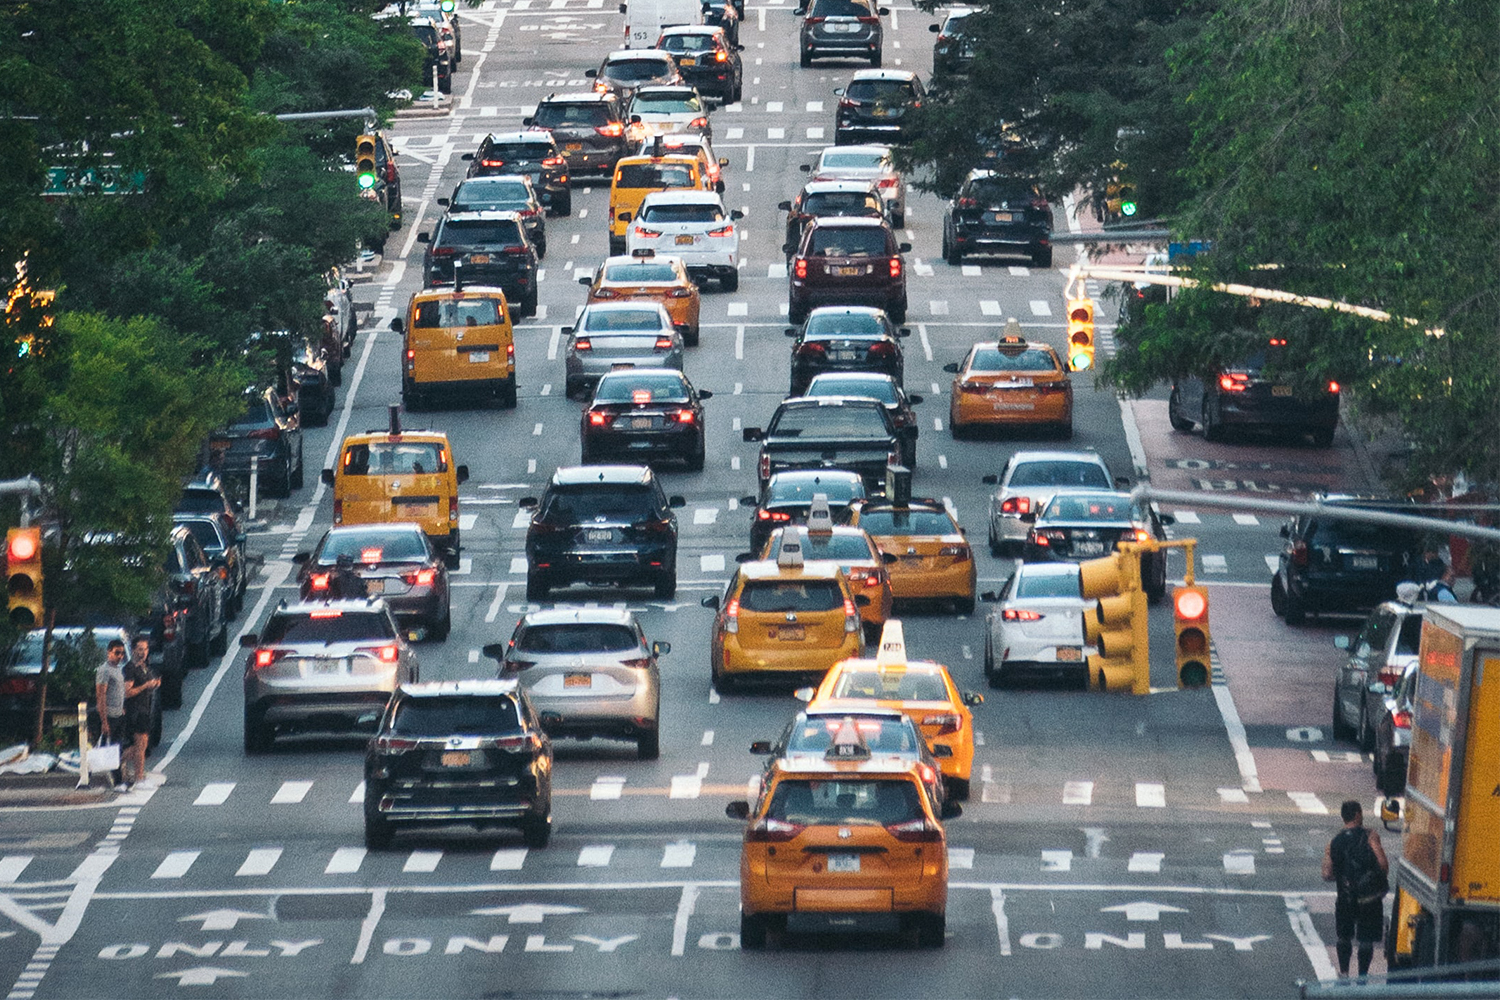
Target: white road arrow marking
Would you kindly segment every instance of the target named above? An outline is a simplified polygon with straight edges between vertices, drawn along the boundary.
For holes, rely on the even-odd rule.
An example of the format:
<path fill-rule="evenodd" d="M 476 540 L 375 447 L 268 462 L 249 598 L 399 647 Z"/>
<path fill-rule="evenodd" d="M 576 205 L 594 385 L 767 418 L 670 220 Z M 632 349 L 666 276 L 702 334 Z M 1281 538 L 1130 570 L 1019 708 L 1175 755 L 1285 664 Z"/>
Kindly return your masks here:
<path fill-rule="evenodd" d="M 519 905 L 476 909 L 469 912 L 473 915 L 507 916 L 509 924 L 541 924 L 545 916 L 584 913 L 586 909 L 562 905 L 544 904 L 521 904 Z"/>
<path fill-rule="evenodd" d="M 1161 913 L 1184 913 L 1189 911 L 1173 906 L 1147 901 L 1139 901 L 1126 904 L 1102 908 L 1101 912 L 1109 913 L 1114 912 L 1124 913 L 1128 921 L 1158 921 Z"/>
<path fill-rule="evenodd" d="M 248 977 L 248 973 L 241 971 L 210 967 L 199 967 L 180 971 L 157 974 L 155 978 L 168 979 L 177 978 L 179 986 L 198 985 L 213 985 L 219 978 Z"/>
<path fill-rule="evenodd" d="M 191 922 L 202 921 L 202 932 L 234 929 L 240 920 L 257 919 L 269 919 L 266 914 L 228 909 L 221 909 L 179 918 L 179 922 Z"/>

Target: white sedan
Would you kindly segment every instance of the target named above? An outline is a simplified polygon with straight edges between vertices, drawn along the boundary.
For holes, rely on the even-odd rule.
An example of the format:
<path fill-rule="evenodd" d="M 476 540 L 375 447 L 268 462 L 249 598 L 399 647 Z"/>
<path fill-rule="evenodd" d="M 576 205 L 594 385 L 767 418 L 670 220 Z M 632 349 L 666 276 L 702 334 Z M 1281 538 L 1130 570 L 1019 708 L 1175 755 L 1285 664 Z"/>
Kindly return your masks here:
<path fill-rule="evenodd" d="M 631 256 L 668 255 L 679 256 L 695 279 L 712 278 L 718 280 L 725 291 L 732 292 L 738 288 L 739 234 L 737 223 L 744 215 L 740 210 L 728 211 L 717 194 L 703 191 L 675 190 L 648 193 L 626 233 L 627 251 Z"/>
<path fill-rule="evenodd" d="M 983 669 L 991 687 L 999 688 L 1020 675 L 1066 676 L 1087 682 L 1087 665 L 1082 616 L 1089 602 L 1082 599 L 1078 563 L 1020 563 L 999 594 L 984 595 L 999 602 L 987 615 Z"/>

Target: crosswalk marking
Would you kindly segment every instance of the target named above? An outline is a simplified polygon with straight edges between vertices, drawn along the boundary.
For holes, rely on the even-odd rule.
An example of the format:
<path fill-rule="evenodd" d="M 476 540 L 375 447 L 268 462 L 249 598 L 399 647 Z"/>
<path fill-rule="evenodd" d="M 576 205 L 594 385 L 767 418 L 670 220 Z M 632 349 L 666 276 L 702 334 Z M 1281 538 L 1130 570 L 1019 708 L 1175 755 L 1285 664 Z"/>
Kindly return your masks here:
<path fill-rule="evenodd" d="M 977 265 L 970 265 L 966 264 L 961 266 L 961 274 L 965 277 L 978 277 L 982 275 L 981 267 Z"/>
<path fill-rule="evenodd" d="M 820 139 L 824 138 L 824 128 L 820 126 L 814 126 L 806 128 L 806 137 L 810 139 Z"/>
<path fill-rule="evenodd" d="M 210 805 L 220 805 L 225 802 L 235 787 L 235 782 L 213 782 L 205 785 L 195 800 L 193 804 L 203 806 Z"/>
<path fill-rule="evenodd" d="M 1255 859 L 1253 853 L 1246 850 L 1237 850 L 1223 855 L 1223 866 L 1226 874 L 1243 875 L 1255 875 Z"/>
<path fill-rule="evenodd" d="M 521 870 L 528 852 L 526 848 L 509 848 L 497 850 L 492 857 L 489 866 L 491 871 L 517 871 Z"/>
<path fill-rule="evenodd" d="M 731 317 L 744 316 L 748 316 L 748 303 L 744 302 L 731 302 L 727 304 L 727 315 Z"/>
<path fill-rule="evenodd" d="M 694 510 L 693 522 L 695 525 L 714 524 L 718 518 L 719 509 L 715 507 L 701 507 Z"/>
<path fill-rule="evenodd" d="M 1139 782 L 1135 786 L 1137 807 L 1165 808 L 1164 784 Z"/>
<path fill-rule="evenodd" d="M 768 139 L 781 139 L 785 138 L 785 128 L 775 127 L 767 129 L 767 135 Z"/>
<path fill-rule="evenodd" d="M 1254 526 L 1260 523 L 1256 515 L 1249 513 L 1236 512 L 1232 514 L 1233 519 L 1237 524 L 1249 526 Z"/>
<path fill-rule="evenodd" d="M 976 852 L 973 848 L 949 847 L 947 851 L 950 869 L 972 869 Z"/>
<path fill-rule="evenodd" d="M 1137 851 L 1132 854 L 1127 866 L 1128 872 L 1153 873 L 1159 873 L 1164 859 L 1164 853 Z"/>
<path fill-rule="evenodd" d="M 1062 801 L 1064 805 L 1087 805 L 1091 804 L 1094 782 L 1090 781 L 1067 781 L 1064 786 Z"/>
<path fill-rule="evenodd" d="M 821 101 L 806 101 L 805 110 L 810 113 L 817 112 L 822 112 L 824 109 L 824 103 Z"/>
<path fill-rule="evenodd" d="M 787 278 L 787 268 L 785 262 L 782 263 L 774 263 L 767 266 L 767 278 Z"/>
<path fill-rule="evenodd" d="M 1073 854 L 1072 850 L 1042 850 L 1041 855 L 1041 871 L 1070 871 Z"/>
<path fill-rule="evenodd" d="M 1220 554 L 1205 554 L 1200 557 L 1202 573 L 1228 573 L 1226 557 Z"/>
<path fill-rule="evenodd" d="M 1052 316 L 1050 305 L 1046 300 L 1030 300 L 1029 305 L 1033 315 L 1040 317 Z"/>
<path fill-rule="evenodd" d="M 590 790 L 590 800 L 616 800 L 620 798 L 626 778 L 611 776 L 601 776 L 596 779 Z"/>
<path fill-rule="evenodd" d="M 579 853 L 577 861 L 577 867 L 607 867 L 610 863 L 614 849 L 614 845 L 590 845 L 582 848 Z"/>
<path fill-rule="evenodd" d="M 986 316 L 998 316 L 1002 315 L 1000 305 L 997 300 L 981 300 L 979 304 L 981 309 L 981 313 Z"/>
<path fill-rule="evenodd" d="M 514 556 L 511 560 L 509 571 L 512 574 L 525 574 L 528 568 L 525 556 Z"/>
<path fill-rule="evenodd" d="M 531 519 L 531 513 L 523 509 L 517 511 L 512 521 L 511 529 L 523 529 L 529 526 Z"/>
<path fill-rule="evenodd" d="M 459 522 L 461 530 L 466 532 L 472 530 L 477 522 L 478 518 L 478 514 L 469 513 L 464 514 L 460 514 Z"/>
<path fill-rule="evenodd" d="M 697 846 L 689 842 L 678 842 L 665 845 L 660 865 L 661 868 L 687 868 L 693 866 Z"/>
<path fill-rule="evenodd" d="M 1177 523 L 1182 524 L 1200 524 L 1201 520 L 1198 512 L 1187 510 L 1177 510 L 1172 513 Z"/>
<path fill-rule="evenodd" d="M 435 871 L 437 866 L 443 855 L 443 851 L 425 850 L 416 850 L 410 854 L 403 866 L 403 872 L 429 873 Z"/>
<path fill-rule="evenodd" d="M 26 855 L 8 855 L 0 859 L 0 884 L 8 884 L 16 882 L 29 864 L 34 860 L 34 856 Z"/>
<path fill-rule="evenodd" d="M 158 866 L 150 878 L 157 879 L 170 879 L 183 877 L 197 860 L 201 852 L 197 850 L 182 850 L 169 853 Z"/>
<path fill-rule="evenodd" d="M 1247 804 L 1249 800 L 1248 795 L 1243 789 L 1237 788 L 1218 788 L 1217 792 L 1220 798 L 1221 804 Z"/>
<path fill-rule="evenodd" d="M 912 269 L 914 274 L 919 277 L 930 277 L 934 275 L 932 264 L 928 264 L 919 259 L 914 259 L 912 263 Z"/>
<path fill-rule="evenodd" d="M 1316 794 L 1311 792 L 1297 791 L 1287 791 L 1287 796 L 1298 808 L 1303 813 L 1319 815 L 1327 815 L 1329 811 Z"/>
<path fill-rule="evenodd" d="M 325 867 L 325 874 L 350 874 L 358 872 L 367 854 L 366 849 L 357 847 L 341 847 L 336 850 Z"/>
<path fill-rule="evenodd" d="M 256 876 L 268 874 L 276 865 L 282 854 L 282 848 L 257 848 L 249 851 L 244 861 L 236 873 L 237 876 Z"/>
<path fill-rule="evenodd" d="M 1024 277 L 1029 276 L 1030 272 L 1029 268 L 1022 266 L 1009 266 L 1008 270 L 1011 275 L 1014 276 Z"/>
<path fill-rule="evenodd" d="M 735 127 L 727 129 L 726 138 L 730 140 L 740 139 L 743 138 L 744 129 L 741 127 Z"/>
<path fill-rule="evenodd" d="M 782 101 L 769 101 L 763 106 L 768 113 L 782 113 L 784 105 Z"/>
<path fill-rule="evenodd" d="M 271 804 L 294 804 L 302 802 L 311 789 L 314 782 L 308 781 L 285 781 L 271 799 Z"/>

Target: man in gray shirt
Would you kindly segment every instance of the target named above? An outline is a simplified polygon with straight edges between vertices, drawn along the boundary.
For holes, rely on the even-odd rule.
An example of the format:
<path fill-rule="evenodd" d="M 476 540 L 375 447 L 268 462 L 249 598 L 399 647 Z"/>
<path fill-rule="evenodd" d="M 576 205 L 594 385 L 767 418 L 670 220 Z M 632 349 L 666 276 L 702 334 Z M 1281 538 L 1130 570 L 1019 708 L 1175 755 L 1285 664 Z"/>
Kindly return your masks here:
<path fill-rule="evenodd" d="M 123 669 L 126 653 L 125 643 L 117 638 L 108 643 L 105 660 L 96 670 L 96 691 L 97 709 L 101 725 L 99 744 L 122 744 L 126 736 L 125 701 L 126 684 Z M 116 786 L 123 787 L 123 771 L 118 768 L 111 774 Z"/>

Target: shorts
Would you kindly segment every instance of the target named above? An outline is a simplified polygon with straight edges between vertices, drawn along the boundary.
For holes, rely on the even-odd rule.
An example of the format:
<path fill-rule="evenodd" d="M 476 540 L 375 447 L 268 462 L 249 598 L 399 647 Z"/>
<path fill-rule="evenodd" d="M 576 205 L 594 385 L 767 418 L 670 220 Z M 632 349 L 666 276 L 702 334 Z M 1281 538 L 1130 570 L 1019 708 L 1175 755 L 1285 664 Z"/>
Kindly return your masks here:
<path fill-rule="evenodd" d="M 132 705 L 127 700 L 125 718 L 125 729 L 121 743 L 131 740 L 138 735 L 149 734 L 151 727 L 151 707 L 149 698 L 142 698 L 143 705 L 138 706 Z"/>
<path fill-rule="evenodd" d="M 1375 944 L 1380 942 L 1384 937 L 1383 898 L 1364 903 L 1339 895 L 1336 899 L 1335 910 L 1336 940 L 1345 941 L 1356 939 L 1362 944 Z"/>

